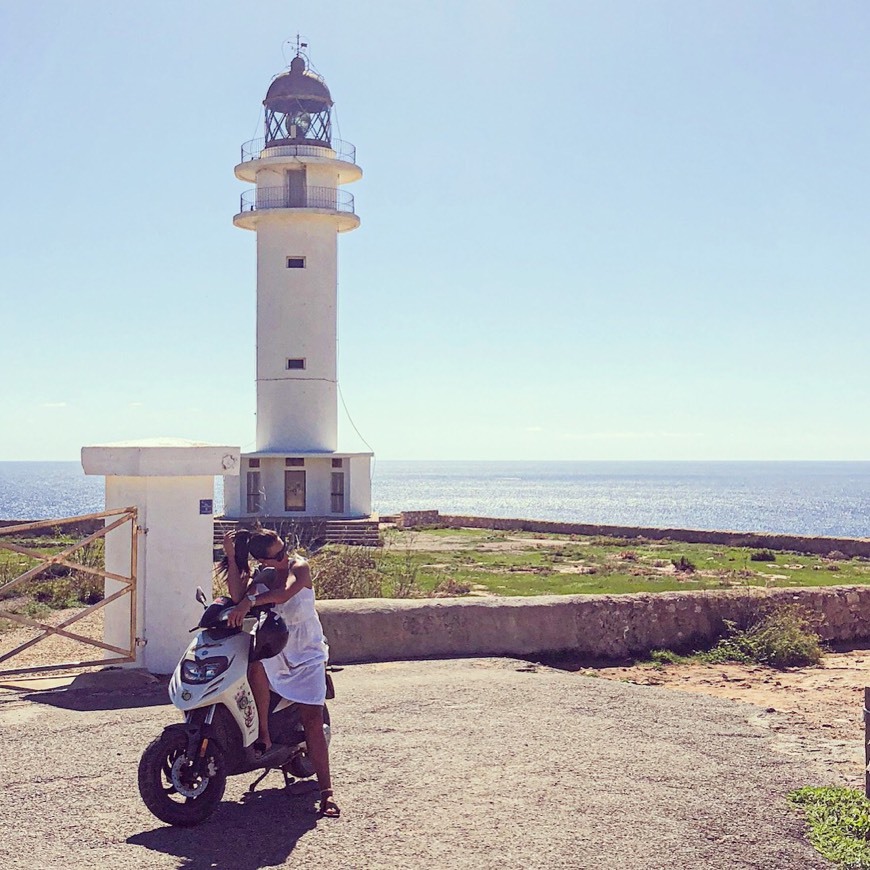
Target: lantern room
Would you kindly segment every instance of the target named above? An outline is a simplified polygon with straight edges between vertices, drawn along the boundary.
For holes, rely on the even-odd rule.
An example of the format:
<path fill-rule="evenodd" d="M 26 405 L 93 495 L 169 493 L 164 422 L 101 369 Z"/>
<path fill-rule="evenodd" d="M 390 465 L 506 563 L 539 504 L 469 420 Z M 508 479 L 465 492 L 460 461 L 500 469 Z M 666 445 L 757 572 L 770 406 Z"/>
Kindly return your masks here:
<path fill-rule="evenodd" d="M 309 144 L 329 147 L 331 143 L 331 108 L 333 104 L 329 90 L 322 78 L 307 68 L 303 57 L 298 55 L 291 62 L 289 70 L 273 79 L 263 103 L 265 108 L 265 132 L 266 146 L 289 144 Z"/>

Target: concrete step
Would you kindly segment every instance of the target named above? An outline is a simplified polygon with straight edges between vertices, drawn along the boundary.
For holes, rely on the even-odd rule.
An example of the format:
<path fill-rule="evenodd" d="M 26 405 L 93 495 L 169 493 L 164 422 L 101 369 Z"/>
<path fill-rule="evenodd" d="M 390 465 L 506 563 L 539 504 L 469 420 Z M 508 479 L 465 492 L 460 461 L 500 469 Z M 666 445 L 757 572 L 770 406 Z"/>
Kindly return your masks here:
<path fill-rule="evenodd" d="M 286 518 L 259 518 L 260 525 L 266 528 L 270 528 L 285 536 L 292 535 L 297 536 L 304 543 L 308 541 L 312 542 L 315 548 L 326 543 L 373 547 L 382 546 L 377 519 L 353 519 L 309 518 L 294 520 Z M 222 543 L 225 533 L 239 527 L 239 521 L 219 517 L 214 520 L 213 546 L 216 560 L 223 556 Z"/>

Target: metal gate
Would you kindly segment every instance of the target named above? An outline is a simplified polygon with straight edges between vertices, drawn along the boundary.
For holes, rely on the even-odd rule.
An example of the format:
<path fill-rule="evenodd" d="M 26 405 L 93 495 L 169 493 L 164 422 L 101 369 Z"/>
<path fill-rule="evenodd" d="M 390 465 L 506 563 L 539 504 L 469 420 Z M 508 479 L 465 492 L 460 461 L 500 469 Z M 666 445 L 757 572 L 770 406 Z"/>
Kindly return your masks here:
<path fill-rule="evenodd" d="M 47 671 L 130 662 L 135 661 L 135 642 L 137 553 L 138 528 L 136 507 L 132 507 L 78 516 L 44 520 L 0 528 L 0 569 L 4 569 L 0 575 L 0 617 L 39 633 L 0 655 L 0 664 L 6 662 L 48 638 L 58 637 L 116 654 L 111 658 L 30 664 L 26 666 L 0 671 L 1 676 L 37 671 Z M 51 576 L 72 577 L 83 575 L 116 581 L 121 587 L 92 604 L 82 604 L 83 609 L 53 624 L 4 607 L 4 603 L 18 590 L 26 595 L 27 584 L 31 581 L 42 581 Z M 125 596 L 129 596 L 130 614 L 129 642 L 126 647 L 117 646 L 68 630 L 71 626 Z M 130 538 L 130 559 L 128 575 L 106 571 L 104 557 L 99 564 L 84 564 L 83 557 L 90 546 L 103 541 L 109 532 L 129 524 Z M 75 543 L 64 542 L 38 546 L 30 539 L 26 545 L 7 540 L 10 536 L 15 537 L 103 519 L 105 525 Z M 19 564 L 27 563 L 28 568 L 8 580 L 10 564 L 15 568 L 10 553 L 19 555 Z"/>

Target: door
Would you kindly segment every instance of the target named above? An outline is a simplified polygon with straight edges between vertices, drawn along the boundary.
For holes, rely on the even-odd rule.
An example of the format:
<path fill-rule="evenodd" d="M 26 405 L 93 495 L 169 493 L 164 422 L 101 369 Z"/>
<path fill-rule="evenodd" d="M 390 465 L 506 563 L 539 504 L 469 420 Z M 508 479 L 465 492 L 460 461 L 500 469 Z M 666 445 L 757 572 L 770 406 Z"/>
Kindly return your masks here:
<path fill-rule="evenodd" d="M 345 476 L 343 472 L 332 472 L 331 477 L 331 513 L 345 513 L 345 489 L 344 484 L 345 480 Z"/>
<path fill-rule="evenodd" d="M 304 470 L 285 470 L 285 511 L 305 511 L 306 507 L 306 483 Z"/>
<path fill-rule="evenodd" d="M 307 203 L 306 188 L 306 173 L 304 169 L 287 170 L 287 206 L 293 208 L 305 208 Z"/>

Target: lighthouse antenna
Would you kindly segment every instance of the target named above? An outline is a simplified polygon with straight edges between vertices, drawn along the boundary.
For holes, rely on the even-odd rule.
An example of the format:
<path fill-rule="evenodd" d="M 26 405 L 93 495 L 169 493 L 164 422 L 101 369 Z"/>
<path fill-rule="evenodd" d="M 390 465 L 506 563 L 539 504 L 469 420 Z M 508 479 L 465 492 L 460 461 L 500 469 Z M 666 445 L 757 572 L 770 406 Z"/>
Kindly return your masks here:
<path fill-rule="evenodd" d="M 291 38 L 286 39 L 282 44 L 282 54 L 286 66 L 289 66 L 285 47 L 289 45 L 294 48 L 295 54 L 294 56 L 299 57 L 301 56 L 307 58 L 307 53 L 303 49 L 308 49 L 308 43 L 301 40 L 301 34 L 297 32 L 295 39 L 295 47 L 294 44 L 294 40 Z"/>

